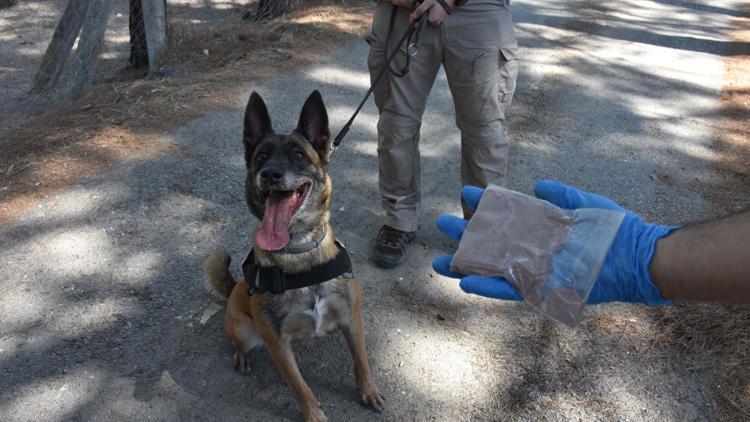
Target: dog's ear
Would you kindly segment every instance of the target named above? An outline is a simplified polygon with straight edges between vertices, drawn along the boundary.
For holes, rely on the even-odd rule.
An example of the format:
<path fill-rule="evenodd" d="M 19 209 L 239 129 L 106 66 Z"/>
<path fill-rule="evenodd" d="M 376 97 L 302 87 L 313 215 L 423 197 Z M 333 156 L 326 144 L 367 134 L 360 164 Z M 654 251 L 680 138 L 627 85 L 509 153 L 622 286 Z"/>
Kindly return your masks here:
<path fill-rule="evenodd" d="M 315 148 L 321 155 L 326 156 L 331 142 L 326 109 L 319 91 L 315 90 L 308 97 L 303 106 L 296 131 L 310 141 Z"/>
<path fill-rule="evenodd" d="M 273 132 L 270 117 L 266 106 L 260 95 L 253 91 L 249 98 L 244 117 L 244 127 L 243 140 L 248 157 L 262 138 L 266 135 Z"/>

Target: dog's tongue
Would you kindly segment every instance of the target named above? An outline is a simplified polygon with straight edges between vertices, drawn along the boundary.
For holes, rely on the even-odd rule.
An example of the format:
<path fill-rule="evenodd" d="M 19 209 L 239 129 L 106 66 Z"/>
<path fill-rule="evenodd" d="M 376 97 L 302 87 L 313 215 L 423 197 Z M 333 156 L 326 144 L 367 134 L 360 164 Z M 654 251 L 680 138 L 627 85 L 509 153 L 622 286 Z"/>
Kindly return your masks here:
<path fill-rule="evenodd" d="M 280 193 L 273 190 L 266 200 L 264 215 L 259 229 L 256 235 L 255 242 L 261 249 L 271 251 L 279 250 L 285 247 L 289 241 L 288 227 L 294 212 L 294 208 L 299 198 L 299 193 L 295 191 L 292 193 Z"/>

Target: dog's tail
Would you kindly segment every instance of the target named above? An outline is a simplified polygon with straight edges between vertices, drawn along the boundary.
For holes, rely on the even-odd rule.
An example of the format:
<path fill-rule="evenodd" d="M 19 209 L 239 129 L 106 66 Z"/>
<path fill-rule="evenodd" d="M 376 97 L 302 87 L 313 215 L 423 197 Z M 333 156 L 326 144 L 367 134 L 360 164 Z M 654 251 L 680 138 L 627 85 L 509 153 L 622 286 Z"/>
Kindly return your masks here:
<path fill-rule="evenodd" d="M 229 297 L 236 283 L 229 270 L 231 261 L 231 256 L 225 248 L 220 248 L 205 260 L 204 271 L 208 281 L 210 289 L 225 298 Z"/>

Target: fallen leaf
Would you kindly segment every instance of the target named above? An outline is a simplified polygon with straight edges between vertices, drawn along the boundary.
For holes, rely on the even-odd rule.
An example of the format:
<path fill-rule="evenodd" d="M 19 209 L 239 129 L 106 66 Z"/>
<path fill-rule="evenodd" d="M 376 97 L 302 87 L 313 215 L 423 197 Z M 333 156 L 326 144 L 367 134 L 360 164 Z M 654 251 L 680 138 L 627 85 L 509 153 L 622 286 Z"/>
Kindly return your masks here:
<path fill-rule="evenodd" d="M 200 318 L 200 324 L 203 325 L 210 320 L 210 318 L 220 310 L 221 310 L 221 306 L 215 303 L 211 303 L 203 312 Z"/>

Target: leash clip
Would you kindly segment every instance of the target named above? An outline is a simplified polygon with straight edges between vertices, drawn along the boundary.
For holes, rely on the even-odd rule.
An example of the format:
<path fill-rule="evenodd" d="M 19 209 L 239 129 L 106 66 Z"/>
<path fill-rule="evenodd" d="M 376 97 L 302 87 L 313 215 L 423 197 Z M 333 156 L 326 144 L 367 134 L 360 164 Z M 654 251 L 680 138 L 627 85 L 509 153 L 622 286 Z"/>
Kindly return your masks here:
<path fill-rule="evenodd" d="M 408 37 L 407 54 L 413 57 L 417 55 L 418 50 L 418 46 L 420 39 L 425 27 L 428 22 L 428 18 L 424 14 L 419 17 L 415 27 L 412 32 L 414 36 L 413 42 L 411 42 L 411 36 Z"/>

